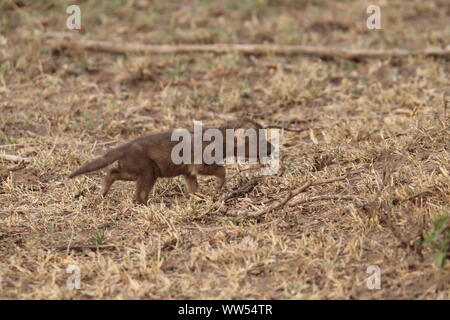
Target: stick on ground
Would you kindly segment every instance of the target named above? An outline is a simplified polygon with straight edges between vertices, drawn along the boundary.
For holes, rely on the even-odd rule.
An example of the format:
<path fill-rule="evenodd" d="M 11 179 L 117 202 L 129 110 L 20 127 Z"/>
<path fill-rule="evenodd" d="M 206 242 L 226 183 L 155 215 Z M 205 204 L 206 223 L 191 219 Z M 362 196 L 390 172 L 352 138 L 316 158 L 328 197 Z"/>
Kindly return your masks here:
<path fill-rule="evenodd" d="M 306 183 L 295 191 L 289 191 L 285 197 L 281 201 L 274 204 L 268 207 L 252 213 L 247 214 L 248 217 L 260 217 L 274 210 L 282 208 L 287 202 L 296 196 L 305 191 L 310 187 L 314 185 L 319 185 L 343 180 L 347 178 L 347 175 L 342 177 L 338 177 L 329 179 L 322 180 L 312 181 Z"/>
<path fill-rule="evenodd" d="M 57 247 L 56 250 L 61 251 L 72 251 L 70 250 L 81 252 L 79 251 L 90 250 L 107 250 L 114 249 L 118 248 L 114 245 L 76 245 L 72 246 L 65 246 Z"/>
<path fill-rule="evenodd" d="M 292 132 L 301 132 L 308 131 L 312 129 L 315 130 L 320 129 L 324 129 L 323 127 L 313 128 L 309 128 L 311 127 L 297 129 L 295 128 L 290 128 L 282 126 L 274 125 L 270 125 L 263 128 L 266 129 L 279 129 Z"/>
<path fill-rule="evenodd" d="M 254 178 L 249 182 L 242 187 L 237 190 L 231 192 L 227 194 L 219 199 L 219 202 L 225 202 L 233 198 L 240 197 L 252 191 L 259 181 L 259 178 Z"/>
<path fill-rule="evenodd" d="M 185 53 L 202 52 L 222 53 L 235 52 L 254 55 L 271 53 L 275 54 L 286 55 L 304 54 L 326 58 L 362 59 L 369 58 L 404 57 L 415 55 L 427 56 L 444 57 L 450 58 L 450 49 L 432 48 L 412 51 L 398 48 L 382 50 L 354 49 L 331 47 L 320 47 L 297 45 L 255 44 L 213 44 L 205 45 L 187 44 L 167 45 L 132 43 L 121 43 L 106 41 L 89 40 L 74 33 L 60 32 L 50 32 L 46 34 L 47 41 L 55 47 L 71 47 L 80 50 L 85 50 L 118 54 L 128 54 L 132 53 L 151 54 Z"/>
<path fill-rule="evenodd" d="M 301 204 L 317 201 L 328 200 L 355 200 L 355 197 L 351 196 L 344 196 L 346 195 L 340 196 L 332 196 L 327 195 L 323 196 L 316 196 L 308 198 L 298 200 L 290 203 L 289 205 L 290 207 L 295 206 Z"/>
<path fill-rule="evenodd" d="M 0 153 L 0 159 L 3 159 L 7 161 L 16 162 L 29 162 L 30 160 L 29 158 L 25 158 L 20 156 L 12 155 L 11 155 Z"/>

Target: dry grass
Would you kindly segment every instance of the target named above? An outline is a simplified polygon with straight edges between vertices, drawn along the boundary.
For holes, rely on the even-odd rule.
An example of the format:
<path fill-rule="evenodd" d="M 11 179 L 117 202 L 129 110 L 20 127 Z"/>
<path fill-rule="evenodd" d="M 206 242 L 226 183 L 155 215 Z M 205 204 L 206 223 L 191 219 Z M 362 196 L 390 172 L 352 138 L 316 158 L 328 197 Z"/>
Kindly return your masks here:
<path fill-rule="evenodd" d="M 121 56 L 54 49 L 43 46 L 45 30 L 64 31 L 67 1 L 0 1 L 0 152 L 30 158 L 30 163 L 15 167 L 9 161 L 0 162 L 0 299 L 143 298 L 161 299 L 246 298 L 277 299 L 450 298 L 450 267 L 436 268 L 431 247 L 420 245 L 420 235 L 431 228 L 433 216 L 449 213 L 449 114 L 444 112 L 443 93 L 449 93 L 450 62 L 443 59 L 415 58 L 364 61 L 324 60 L 300 56 L 285 57 L 200 54 L 190 55 Z M 212 43 L 223 42 L 334 45 L 363 48 L 419 48 L 448 45 L 450 8 L 447 1 L 382 1 L 383 31 L 365 29 L 365 1 L 205 1 L 152 1 L 79 1 L 83 12 L 82 25 L 89 38 L 150 43 Z M 284 132 L 281 146 L 283 175 L 260 178 L 254 188 L 218 207 L 217 199 L 241 187 L 255 174 L 252 170 L 239 172 L 235 166 L 228 167 L 228 191 L 212 192 L 213 179 L 202 178 L 202 195 L 185 197 L 182 179 L 159 180 L 147 207 L 132 204 L 132 184 L 118 182 L 106 199 L 99 195 L 101 172 L 68 181 L 65 176 L 78 165 L 112 146 L 149 132 L 189 126 L 195 118 L 216 126 L 223 121 L 214 114 L 240 116 L 249 113 L 265 124 L 285 124 L 294 119 L 311 119 L 293 126 L 318 128 L 300 133 Z M 312 187 L 292 200 L 298 204 L 284 206 L 257 218 L 245 215 L 271 205 L 308 181 L 346 175 L 346 180 Z M 381 290 L 366 289 L 366 268 L 377 264 L 382 270 Z M 81 290 L 66 289 L 67 265 L 75 264 L 81 268 Z M 66 252 L 67 245 L 78 246 L 78 250 Z M 302 199 L 323 196 L 310 203 Z M 100 250 L 91 249 L 93 245 L 102 245 Z"/>

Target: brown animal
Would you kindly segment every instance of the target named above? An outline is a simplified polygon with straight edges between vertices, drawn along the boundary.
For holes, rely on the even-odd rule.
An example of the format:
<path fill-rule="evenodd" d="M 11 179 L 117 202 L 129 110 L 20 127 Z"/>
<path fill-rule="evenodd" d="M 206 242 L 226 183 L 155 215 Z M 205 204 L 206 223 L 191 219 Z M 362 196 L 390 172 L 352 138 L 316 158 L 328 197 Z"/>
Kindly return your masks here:
<path fill-rule="evenodd" d="M 171 141 L 172 132 L 166 132 L 142 137 L 111 150 L 105 155 L 85 164 L 68 176 L 70 178 L 100 169 L 118 161 L 117 167 L 110 169 L 104 180 L 102 195 L 105 196 L 113 183 L 117 180 L 136 181 L 135 202 L 143 204 L 147 203 L 149 193 L 158 177 L 172 177 L 183 175 L 186 181 L 188 192 L 195 193 L 198 189 L 197 175 L 212 175 L 218 178 L 216 189 L 222 188 L 225 182 L 225 168 L 219 164 L 207 164 L 203 162 L 199 164 L 175 164 L 171 157 L 172 150 L 180 141 Z M 223 154 L 225 158 L 227 148 L 226 137 L 226 129 L 256 129 L 257 141 L 264 138 L 263 143 L 267 143 L 267 156 L 272 152 L 273 147 L 259 131 L 264 127 L 253 121 L 246 118 L 229 122 L 225 126 L 218 128 L 224 137 Z M 246 137 L 245 145 L 241 145 L 245 151 L 245 157 L 249 157 L 250 139 Z M 237 156 L 238 144 L 237 135 L 234 135 L 234 146 L 233 155 Z M 202 153 L 205 148 L 210 142 L 202 142 Z M 191 132 L 191 140 L 193 140 L 193 133 Z M 258 161 L 259 159 L 259 147 L 258 149 Z"/>

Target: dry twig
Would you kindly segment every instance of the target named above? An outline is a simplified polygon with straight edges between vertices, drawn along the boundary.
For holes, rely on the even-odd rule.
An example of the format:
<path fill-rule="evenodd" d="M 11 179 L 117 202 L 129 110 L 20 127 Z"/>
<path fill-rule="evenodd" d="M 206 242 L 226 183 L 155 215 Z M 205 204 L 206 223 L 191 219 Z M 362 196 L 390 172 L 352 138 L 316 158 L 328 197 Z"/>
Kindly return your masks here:
<path fill-rule="evenodd" d="M 289 204 L 290 207 L 295 206 L 301 204 L 317 201 L 326 200 L 355 200 L 357 199 L 353 196 L 332 196 L 326 195 L 324 196 L 316 196 L 308 198 L 302 199 L 300 199 Z"/>
<path fill-rule="evenodd" d="M 22 162 L 26 163 L 30 161 L 30 159 L 28 158 L 20 157 L 22 156 L 11 155 L 0 153 L 0 159 L 3 159 L 7 161 L 16 162 Z"/>
<path fill-rule="evenodd" d="M 311 129 L 313 130 L 318 129 L 324 129 L 323 127 L 313 128 L 310 128 L 310 127 L 298 129 L 285 127 L 276 125 L 270 125 L 263 128 L 266 129 L 270 129 L 272 128 L 277 129 L 281 129 L 286 131 L 297 132 L 301 132 L 308 131 Z"/>
<path fill-rule="evenodd" d="M 56 47 L 62 47 L 66 46 L 75 48 L 78 50 L 85 50 L 118 54 L 128 54 L 132 53 L 153 54 L 207 52 L 220 53 L 237 52 L 254 55 L 271 53 L 283 55 L 305 54 L 325 58 L 336 58 L 355 59 L 374 58 L 397 57 L 405 57 L 415 55 L 442 57 L 450 57 L 450 49 L 432 48 L 412 51 L 404 49 L 389 49 L 383 50 L 355 49 L 328 47 L 320 47 L 297 45 L 255 44 L 217 44 L 201 45 L 193 44 L 161 45 L 134 43 L 119 43 L 108 41 L 89 40 L 72 33 L 51 32 L 47 34 L 47 38 L 52 45 Z"/>
<path fill-rule="evenodd" d="M 341 181 L 347 178 L 347 176 L 342 176 L 344 177 L 339 177 L 322 180 L 312 181 L 308 182 L 296 190 L 294 191 L 289 191 L 285 197 L 281 201 L 274 204 L 266 208 L 260 210 L 256 212 L 246 214 L 249 217 L 259 217 L 264 215 L 274 210 L 282 208 L 287 202 L 293 198 L 306 190 L 311 186 L 325 184 L 337 181 Z"/>
<path fill-rule="evenodd" d="M 73 246 L 65 246 L 57 247 L 56 250 L 61 251 L 69 251 L 71 250 L 79 252 L 87 249 L 88 250 L 106 250 L 115 249 L 118 247 L 114 245 L 75 245 Z"/>
<path fill-rule="evenodd" d="M 260 179 L 259 178 L 261 177 L 256 177 L 246 184 L 240 188 L 229 193 L 225 195 L 219 199 L 219 202 L 225 202 L 233 198 L 241 197 L 250 192 L 251 192 L 258 183 Z"/>

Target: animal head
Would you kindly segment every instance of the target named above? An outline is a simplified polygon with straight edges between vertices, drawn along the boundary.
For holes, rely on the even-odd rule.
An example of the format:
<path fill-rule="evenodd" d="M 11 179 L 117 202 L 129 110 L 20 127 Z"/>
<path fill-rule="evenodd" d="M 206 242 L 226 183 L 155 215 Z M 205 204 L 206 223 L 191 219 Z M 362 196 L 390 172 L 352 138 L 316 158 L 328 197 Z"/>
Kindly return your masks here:
<path fill-rule="evenodd" d="M 229 132 L 225 141 L 227 142 L 232 133 L 233 142 L 234 142 L 232 147 L 228 144 L 226 144 L 225 148 L 233 149 L 233 155 L 236 157 L 241 157 L 260 160 L 264 158 L 269 157 L 274 149 L 274 146 L 268 141 L 267 141 L 264 128 L 258 123 L 247 118 L 241 118 L 243 119 L 238 119 L 227 122 L 222 129 Z"/>

